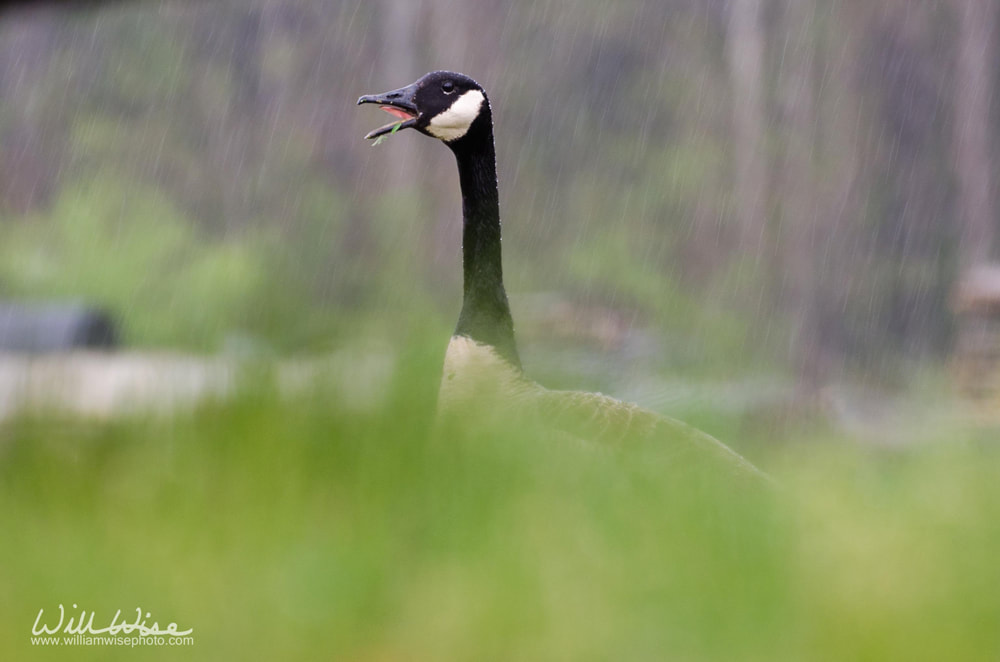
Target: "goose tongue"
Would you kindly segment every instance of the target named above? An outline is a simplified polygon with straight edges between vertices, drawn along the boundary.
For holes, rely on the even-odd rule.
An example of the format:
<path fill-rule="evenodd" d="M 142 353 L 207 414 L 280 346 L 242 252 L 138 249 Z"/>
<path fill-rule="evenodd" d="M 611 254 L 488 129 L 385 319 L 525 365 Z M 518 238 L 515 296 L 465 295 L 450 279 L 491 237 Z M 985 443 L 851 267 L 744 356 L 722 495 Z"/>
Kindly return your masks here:
<path fill-rule="evenodd" d="M 386 105 L 381 105 L 380 109 L 400 119 L 404 120 L 413 118 L 415 116 L 413 114 L 399 108 L 394 107 Z"/>

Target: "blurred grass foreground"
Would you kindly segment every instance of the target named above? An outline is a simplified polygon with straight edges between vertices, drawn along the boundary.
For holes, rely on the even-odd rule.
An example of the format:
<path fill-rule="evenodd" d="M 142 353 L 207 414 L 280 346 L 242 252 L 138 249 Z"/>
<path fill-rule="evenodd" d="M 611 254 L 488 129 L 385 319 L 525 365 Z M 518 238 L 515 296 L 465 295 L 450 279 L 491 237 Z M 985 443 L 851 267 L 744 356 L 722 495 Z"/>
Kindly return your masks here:
<path fill-rule="evenodd" d="M 555 441 L 522 426 L 435 433 L 433 412 L 440 357 L 418 341 L 406 349 L 377 407 L 357 408 L 320 384 L 293 398 L 283 396 L 266 367 L 241 375 L 236 397 L 165 417 L 133 415 L 102 422 L 24 415 L 0 427 L 0 501 L 5 539 L 0 551 L 0 659 L 298 659 L 425 660 L 995 659 L 1000 651 L 1000 489 L 996 446 L 953 431 L 943 442 L 897 452 L 823 443 L 777 447 L 755 458 L 781 485 L 772 493 L 738 491 L 709 477 L 670 471 L 663 449 L 602 450 Z M 99 621 L 140 608 L 193 632 L 195 644 L 185 650 L 77 646 L 69 650 L 30 645 L 31 627 L 40 609 L 55 614 L 59 604 L 95 612 Z"/>

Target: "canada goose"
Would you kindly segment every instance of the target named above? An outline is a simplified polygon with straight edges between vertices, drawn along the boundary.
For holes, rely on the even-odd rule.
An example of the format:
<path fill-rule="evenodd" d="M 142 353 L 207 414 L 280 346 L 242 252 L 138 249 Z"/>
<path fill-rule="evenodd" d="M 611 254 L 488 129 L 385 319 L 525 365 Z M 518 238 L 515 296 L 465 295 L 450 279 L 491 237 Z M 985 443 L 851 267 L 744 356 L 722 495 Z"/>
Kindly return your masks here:
<path fill-rule="evenodd" d="M 463 252 L 464 296 L 459 320 L 447 350 L 439 397 L 439 411 L 460 412 L 464 403 L 488 401 L 507 414 L 539 416 L 555 429 L 581 439 L 608 442 L 661 438 L 671 441 L 670 458 L 681 464 L 707 459 L 714 468 L 720 466 L 742 475 L 764 476 L 755 467 L 717 440 L 687 425 L 600 394 L 548 390 L 523 375 L 514 337 L 513 322 L 502 279 L 500 214 L 491 106 L 483 88 L 467 75 L 446 71 L 430 72 L 412 84 L 390 92 L 359 97 L 358 104 L 376 104 L 398 119 L 367 134 L 366 139 L 376 139 L 409 127 L 445 143 L 457 158 L 463 205 Z"/>

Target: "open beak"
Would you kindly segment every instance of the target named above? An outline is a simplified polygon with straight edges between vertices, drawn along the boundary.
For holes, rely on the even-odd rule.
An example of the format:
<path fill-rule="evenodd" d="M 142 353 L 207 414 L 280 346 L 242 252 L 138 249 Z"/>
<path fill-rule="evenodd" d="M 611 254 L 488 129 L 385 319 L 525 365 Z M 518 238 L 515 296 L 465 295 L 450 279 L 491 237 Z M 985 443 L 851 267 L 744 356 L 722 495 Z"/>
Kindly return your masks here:
<path fill-rule="evenodd" d="M 366 135 L 364 139 L 373 139 L 389 133 L 394 133 L 398 130 L 415 126 L 418 119 L 419 113 L 414 103 L 414 99 L 417 89 L 415 83 L 409 86 L 381 94 L 361 96 L 358 100 L 358 105 L 369 103 L 379 105 L 381 109 L 400 119 L 371 131 Z"/>

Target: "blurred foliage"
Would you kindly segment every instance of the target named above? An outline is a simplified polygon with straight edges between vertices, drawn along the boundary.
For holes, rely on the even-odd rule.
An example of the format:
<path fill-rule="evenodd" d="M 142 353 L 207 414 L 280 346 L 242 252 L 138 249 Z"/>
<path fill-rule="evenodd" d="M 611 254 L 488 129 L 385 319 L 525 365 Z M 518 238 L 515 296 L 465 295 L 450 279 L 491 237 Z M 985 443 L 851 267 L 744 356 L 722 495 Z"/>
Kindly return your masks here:
<path fill-rule="evenodd" d="M 213 349 L 229 334 L 248 334 L 283 351 L 322 344 L 346 318 L 412 311 L 453 319 L 459 296 L 457 186 L 447 150 L 407 133 L 374 151 L 360 138 L 376 119 L 353 104 L 359 93 L 395 87 L 434 67 L 462 69 L 485 83 L 495 107 L 508 283 L 510 292 L 557 291 L 574 300 L 619 307 L 678 346 L 700 346 L 698 363 L 735 370 L 747 360 L 785 360 L 801 303 L 788 289 L 806 280 L 821 352 L 865 367 L 939 354 L 948 346 L 952 325 L 947 303 L 957 259 L 950 123 L 956 92 L 948 83 L 957 36 L 941 3 L 890 3 L 883 12 L 852 2 L 817 4 L 811 20 L 795 26 L 779 1 L 761 15 L 760 152 L 765 218 L 754 220 L 738 195 L 734 119 L 740 108 L 728 60 L 727 4 L 630 0 L 617 4 L 585 3 L 568 12 L 549 2 L 466 3 L 434 0 L 411 12 L 399 1 L 325 3 L 306 0 L 218 3 L 123 3 L 84 12 L 11 14 L 5 18 L 0 60 L 0 139 L 8 146 L 0 163 L 4 244 L 0 294 L 93 297 L 115 308 L 132 343 Z M 796 99 L 787 95 L 785 50 L 806 43 L 814 78 L 802 83 L 812 121 L 795 125 Z M 124 209 L 123 251 L 95 241 L 75 244 L 73 223 L 92 233 L 119 223 L 100 210 Z M 27 264 L 45 253 L 62 269 L 43 276 Z M 177 317 L 152 310 L 154 298 L 171 302 Z M 804 145 L 810 156 L 800 164 L 788 160 Z M 812 241 L 795 243 L 799 226 Z"/>
<path fill-rule="evenodd" d="M 267 345 L 288 349 L 314 345 L 334 317 L 376 314 L 388 306 L 452 317 L 458 295 L 456 192 L 445 150 L 413 135 L 400 136 L 374 153 L 360 139 L 372 116 L 351 106 L 359 92 L 393 86 L 436 65 L 464 69 L 484 80 L 496 107 L 508 270 L 511 291 L 559 290 L 574 298 L 623 306 L 667 336 L 701 346 L 701 362 L 735 367 L 751 354 L 781 356 L 785 349 L 784 295 L 776 273 L 787 270 L 781 227 L 760 254 L 748 255 L 739 233 L 741 202 L 733 194 L 732 92 L 726 62 L 725 11 L 714 4 L 627 2 L 613 8 L 594 5 L 567 12 L 528 2 L 495 9 L 473 3 L 437 26 L 438 2 L 417 11 L 414 29 L 427 45 L 408 53 L 413 71 L 385 73 L 375 69 L 391 34 L 395 2 L 370 5 L 283 0 L 269 3 L 125 4 L 63 16 L 52 12 L 12 16 L 3 29 L 21 40 L 0 54 L 0 136 L 23 140 L 41 164 L 33 181 L 46 195 L 23 211 L 7 205 L 0 290 L 10 297 L 89 297 L 115 309 L 131 343 L 215 349 L 228 334 L 249 334 Z M 857 161 L 856 182 L 871 174 L 872 188 L 856 194 L 863 210 L 857 222 L 845 218 L 818 268 L 832 275 L 817 293 L 828 349 L 865 360 L 892 347 L 941 347 L 949 332 L 945 302 L 953 261 L 947 232 L 920 219 L 903 198 L 913 195 L 875 151 Z M 878 73 L 839 58 L 837 34 L 866 47 L 884 26 L 861 9 L 842 3 L 814 23 L 818 61 L 838 71 L 817 90 L 817 107 L 864 108 L 850 130 L 873 130 L 903 115 Z M 940 164 L 946 153 L 941 123 L 889 135 L 912 162 L 942 181 Z M 885 48 L 905 51 L 906 62 L 885 74 L 904 87 L 917 79 L 932 87 L 935 68 L 901 36 Z M 502 24 L 503 31 L 483 34 L 482 46 L 501 55 L 488 58 L 454 33 L 471 24 Z M 842 125 L 819 112 L 820 142 L 840 150 Z M 790 134 L 777 120 L 763 155 L 773 162 Z M 835 183 L 845 159 L 831 154 L 814 176 Z M 459 62 L 437 29 L 468 47 Z M 777 73 L 762 79 L 764 99 L 776 96 Z M 780 14 L 768 15 L 765 33 L 781 36 Z M 905 224 L 906 245 L 898 243 L 891 225 Z M 776 190 L 773 218 L 780 219 L 783 201 Z M 872 50 L 870 60 L 879 63 L 893 54 Z M 863 103 L 878 94 L 882 105 Z"/>
<path fill-rule="evenodd" d="M 251 307 L 257 304 L 264 267 L 262 243 L 246 236 L 238 242 L 205 241 L 199 229 L 157 190 L 123 183 L 110 176 L 98 176 L 86 183 L 63 189 L 48 218 L 30 218 L 2 225 L 2 279 L 12 294 L 58 298 L 84 298 L 128 317 L 126 341 L 139 344 L 183 343 L 195 346 L 211 346 L 220 341 L 219 334 L 246 324 Z"/>

